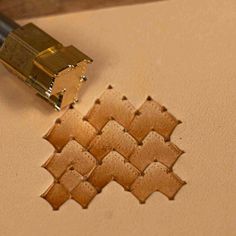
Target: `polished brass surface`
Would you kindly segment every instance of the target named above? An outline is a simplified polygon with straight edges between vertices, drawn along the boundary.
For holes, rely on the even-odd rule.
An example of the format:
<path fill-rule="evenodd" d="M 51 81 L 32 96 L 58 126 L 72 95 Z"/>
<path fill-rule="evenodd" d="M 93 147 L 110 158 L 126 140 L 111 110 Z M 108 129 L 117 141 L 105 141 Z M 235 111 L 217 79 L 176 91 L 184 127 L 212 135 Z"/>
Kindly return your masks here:
<path fill-rule="evenodd" d="M 64 47 L 63 45 L 46 33 L 33 24 L 30 23 L 13 31 L 8 35 L 0 51 L 0 59 L 7 68 L 23 80 L 29 85 L 37 90 L 38 94 L 44 98 L 54 106 L 58 110 L 71 104 L 77 101 L 77 96 L 81 83 L 86 80 L 85 73 L 87 68 L 87 64 L 93 62 L 90 58 L 73 46 Z"/>

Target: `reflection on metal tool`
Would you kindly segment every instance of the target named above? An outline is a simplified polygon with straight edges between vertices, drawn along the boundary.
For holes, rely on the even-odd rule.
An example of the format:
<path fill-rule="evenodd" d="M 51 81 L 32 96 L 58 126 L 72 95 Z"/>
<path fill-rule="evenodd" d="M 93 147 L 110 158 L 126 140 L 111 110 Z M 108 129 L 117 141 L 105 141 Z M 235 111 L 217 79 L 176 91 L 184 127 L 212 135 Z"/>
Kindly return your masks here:
<path fill-rule="evenodd" d="M 49 35 L 33 24 L 31 23 L 21 26 L 4 16 L 0 14 L 0 60 L 8 69 L 36 90 L 38 94 L 49 102 L 58 110 L 71 104 L 77 102 L 78 91 L 81 85 L 86 79 L 85 73 L 88 65 L 93 60 L 73 46 L 64 47 L 63 45 Z"/>

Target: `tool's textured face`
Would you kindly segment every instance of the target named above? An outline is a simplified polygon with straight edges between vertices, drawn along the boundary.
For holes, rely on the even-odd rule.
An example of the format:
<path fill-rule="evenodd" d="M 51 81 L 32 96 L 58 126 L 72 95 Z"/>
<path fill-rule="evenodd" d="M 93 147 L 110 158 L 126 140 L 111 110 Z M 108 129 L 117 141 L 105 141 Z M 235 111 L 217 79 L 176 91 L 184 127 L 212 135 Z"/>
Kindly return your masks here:
<path fill-rule="evenodd" d="M 84 118 L 76 109 L 72 108 L 67 111 L 55 124 L 45 137 L 57 150 L 52 156 L 43 166 L 54 176 L 54 182 L 42 196 L 51 204 L 54 210 L 58 209 L 65 202 L 71 198 L 78 202 L 85 209 L 91 201 L 109 182 L 113 180 L 123 186 L 125 190 L 130 191 L 142 204 L 154 191 L 159 191 L 164 194 L 170 199 L 173 199 L 176 194 L 185 183 L 172 171 L 172 167 L 183 151 L 169 141 L 172 132 L 180 122 L 174 117 L 162 106 L 149 97 L 138 110 L 123 96 L 116 92 L 109 86 L 102 96 L 96 100 L 94 105 Z"/>

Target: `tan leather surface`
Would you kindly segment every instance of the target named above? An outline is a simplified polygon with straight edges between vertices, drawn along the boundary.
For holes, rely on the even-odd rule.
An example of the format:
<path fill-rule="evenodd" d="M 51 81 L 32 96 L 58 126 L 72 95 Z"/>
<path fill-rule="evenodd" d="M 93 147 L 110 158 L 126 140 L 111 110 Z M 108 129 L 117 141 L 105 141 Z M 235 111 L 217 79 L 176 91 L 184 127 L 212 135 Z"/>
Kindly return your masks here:
<path fill-rule="evenodd" d="M 183 123 L 177 127 L 170 140 L 186 153 L 176 163 L 172 170 L 189 183 L 176 194 L 175 201 L 170 201 L 160 193 L 153 193 L 145 204 L 140 205 L 130 193 L 124 191 L 117 183 L 113 182 L 103 189 L 102 193 L 94 198 L 88 209 L 84 210 L 74 201 L 68 201 L 56 212 L 39 196 L 52 182 L 52 176 L 40 166 L 45 162 L 55 149 L 42 138 L 60 115 L 52 111 L 50 106 L 34 96 L 34 92 L 1 67 L 0 72 L 0 106 L 1 110 L 0 123 L 1 140 L 0 145 L 0 163 L 1 167 L 0 178 L 1 191 L 0 198 L 0 235 L 8 235 L 102 235 L 233 235 L 236 230 L 235 222 L 236 202 L 235 184 L 236 180 L 235 110 L 236 104 L 235 90 L 236 84 L 236 45 L 235 14 L 236 4 L 234 0 L 223 1 L 215 0 L 172 0 L 143 5 L 86 12 L 32 20 L 65 44 L 73 44 L 80 48 L 93 58 L 94 62 L 89 71 L 90 80 L 81 92 L 78 108 L 84 115 L 108 85 L 111 84 L 128 97 L 135 107 L 139 107 L 148 95 L 167 107 L 170 112 L 180 119 Z M 85 199 L 76 199 L 84 204 L 95 194 L 88 186 L 78 185 L 78 192 L 85 190 L 89 191 Z M 68 195 L 55 185 L 54 191 L 59 191 L 66 199 Z M 144 197 L 141 192 L 136 192 Z"/>

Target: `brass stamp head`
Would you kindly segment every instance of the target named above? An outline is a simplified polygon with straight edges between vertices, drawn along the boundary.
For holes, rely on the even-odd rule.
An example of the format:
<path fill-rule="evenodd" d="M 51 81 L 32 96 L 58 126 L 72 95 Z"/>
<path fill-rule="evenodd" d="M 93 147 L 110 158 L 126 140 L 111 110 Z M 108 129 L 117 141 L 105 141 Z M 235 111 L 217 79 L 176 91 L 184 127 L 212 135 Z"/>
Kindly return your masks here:
<path fill-rule="evenodd" d="M 73 46 L 64 47 L 63 45 L 46 33 L 33 24 L 31 23 L 18 28 L 9 33 L 4 42 L 0 50 L 0 59 L 7 68 L 23 80 L 30 86 L 37 90 L 38 94 L 49 102 L 58 110 L 76 102 L 77 102 L 78 91 L 81 86 L 81 84 L 87 80 L 85 75 L 88 64 L 93 60 Z"/>

